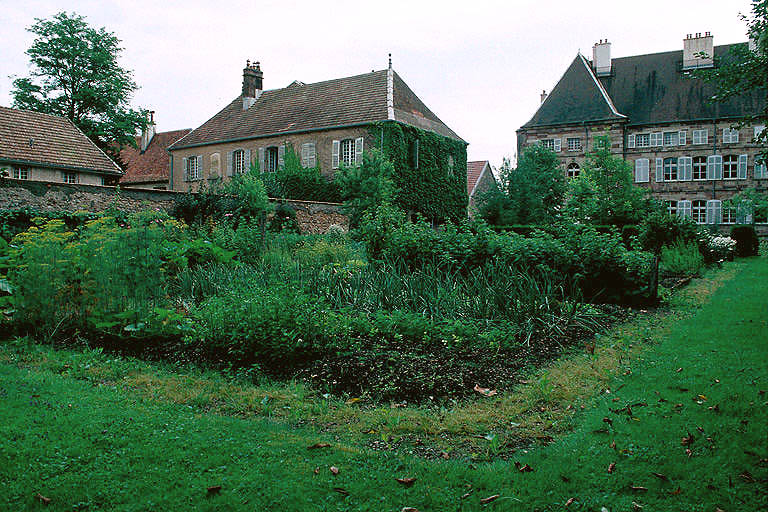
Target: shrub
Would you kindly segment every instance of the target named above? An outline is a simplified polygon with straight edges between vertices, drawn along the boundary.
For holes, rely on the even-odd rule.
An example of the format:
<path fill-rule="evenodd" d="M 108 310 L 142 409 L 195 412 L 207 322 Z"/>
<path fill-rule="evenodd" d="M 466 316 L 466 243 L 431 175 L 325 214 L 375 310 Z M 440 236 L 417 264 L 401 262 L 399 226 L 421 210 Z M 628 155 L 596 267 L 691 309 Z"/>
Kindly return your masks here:
<path fill-rule="evenodd" d="M 299 227 L 296 218 L 296 210 L 291 205 L 284 203 L 280 203 L 276 208 L 273 216 L 269 224 L 269 230 L 272 232 L 282 232 L 282 231 L 298 233 L 299 231 Z"/>
<path fill-rule="evenodd" d="M 758 255 L 759 245 L 759 240 L 753 225 L 743 225 L 741 226 L 734 226 L 731 230 L 731 238 L 735 240 L 736 244 L 735 250 L 737 256 L 741 257 L 754 256 Z"/>
<path fill-rule="evenodd" d="M 679 242 L 686 244 L 696 241 L 699 237 L 699 226 L 689 218 L 670 214 L 664 210 L 655 210 L 645 217 L 639 228 L 639 242 L 644 249 L 659 255 L 663 247 Z"/>
<path fill-rule="evenodd" d="M 383 204 L 390 204 L 396 192 L 391 177 L 394 172 L 394 167 L 379 150 L 374 150 L 364 153 L 361 165 L 349 167 L 344 166 L 336 173 L 335 181 L 339 188 L 344 202 L 344 208 L 350 219 L 350 225 L 353 229 L 358 226 L 365 213 Z"/>
<path fill-rule="evenodd" d="M 287 144 L 284 159 L 284 165 L 276 171 L 259 175 L 264 184 L 269 197 L 284 199 L 291 199 L 311 201 L 341 202 L 341 192 L 337 183 L 322 175 L 318 166 L 307 168 L 303 167 L 299 158 L 292 146 Z"/>
<path fill-rule="evenodd" d="M 661 251 L 661 264 L 663 271 L 672 275 L 693 276 L 699 275 L 701 271 L 705 266 L 705 262 L 697 244 L 678 241 L 670 246 L 663 247 Z"/>

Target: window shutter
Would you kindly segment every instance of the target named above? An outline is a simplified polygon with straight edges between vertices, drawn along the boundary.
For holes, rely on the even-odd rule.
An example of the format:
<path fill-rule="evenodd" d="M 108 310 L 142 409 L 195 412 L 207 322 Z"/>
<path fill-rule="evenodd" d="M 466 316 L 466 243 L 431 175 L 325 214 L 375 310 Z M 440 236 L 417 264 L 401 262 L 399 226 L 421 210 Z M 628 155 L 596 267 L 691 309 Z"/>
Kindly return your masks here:
<path fill-rule="evenodd" d="M 639 159 L 635 161 L 635 182 L 649 182 L 649 159 Z"/>
<path fill-rule="evenodd" d="M 635 148 L 635 136 L 634 134 L 630 134 L 627 138 L 627 147 L 630 148 Z"/>
<path fill-rule="evenodd" d="M 692 209 L 692 204 L 690 200 L 682 200 L 678 202 L 678 215 L 682 217 L 691 217 Z"/>
<path fill-rule="evenodd" d="M 663 159 L 661 158 L 656 158 L 655 160 L 655 164 L 656 182 L 659 183 L 664 181 L 663 172 Z"/>
<path fill-rule="evenodd" d="M 362 162 L 364 139 L 363 137 L 359 137 L 355 139 L 355 164 L 359 166 Z"/>
<path fill-rule="evenodd" d="M 182 158 L 183 179 L 185 181 L 189 181 L 188 166 L 188 159 L 185 157 Z"/>
<path fill-rule="evenodd" d="M 231 177 L 233 174 L 234 165 L 233 158 L 233 151 L 228 151 L 227 154 L 227 160 L 226 175 Z"/>
<path fill-rule="evenodd" d="M 196 158 L 197 158 L 198 172 L 198 178 L 201 179 L 204 177 L 203 168 L 203 159 L 202 155 L 198 155 Z"/>
<path fill-rule="evenodd" d="M 708 200 L 706 204 L 706 224 L 720 224 L 722 221 L 722 208 L 720 200 Z"/>
<path fill-rule="evenodd" d="M 680 157 L 678 160 L 678 175 L 679 181 L 692 181 L 692 157 Z"/>
<path fill-rule="evenodd" d="M 338 170 L 339 166 L 340 141 L 334 140 L 332 143 L 332 168 Z"/>
<path fill-rule="evenodd" d="M 686 142 L 687 132 L 685 131 L 680 131 L 678 135 L 678 144 L 681 145 L 686 145 L 687 141 Z"/>
<path fill-rule="evenodd" d="M 246 149 L 244 153 L 244 166 L 243 173 L 249 172 L 250 170 L 251 158 L 251 151 L 250 149 Z"/>
<path fill-rule="evenodd" d="M 554 150 L 557 152 L 561 152 L 562 148 L 562 139 L 558 138 L 555 138 L 554 141 Z"/>
<path fill-rule="evenodd" d="M 285 164 L 284 160 L 285 156 L 285 145 L 280 145 L 278 148 L 278 167 L 279 169 L 283 169 Z"/>
<path fill-rule="evenodd" d="M 301 166 L 305 168 L 309 167 L 308 160 L 308 150 L 309 144 L 307 143 L 303 143 L 301 147 Z"/>
<path fill-rule="evenodd" d="M 723 180 L 723 159 L 722 155 L 714 155 L 714 179 L 719 180 Z"/>
<path fill-rule="evenodd" d="M 738 179 L 746 179 L 747 175 L 748 155 L 738 155 Z"/>
<path fill-rule="evenodd" d="M 259 157 L 259 169 L 262 173 L 266 170 L 265 161 L 265 149 L 266 148 L 262 147 L 258 149 Z"/>
<path fill-rule="evenodd" d="M 314 142 L 308 144 L 308 155 L 309 153 L 308 163 L 310 168 L 314 168 L 317 166 L 316 151 L 316 146 Z"/>
<path fill-rule="evenodd" d="M 756 162 L 754 168 L 754 178 L 759 179 L 764 178 L 768 178 L 768 168 L 765 163 Z"/>

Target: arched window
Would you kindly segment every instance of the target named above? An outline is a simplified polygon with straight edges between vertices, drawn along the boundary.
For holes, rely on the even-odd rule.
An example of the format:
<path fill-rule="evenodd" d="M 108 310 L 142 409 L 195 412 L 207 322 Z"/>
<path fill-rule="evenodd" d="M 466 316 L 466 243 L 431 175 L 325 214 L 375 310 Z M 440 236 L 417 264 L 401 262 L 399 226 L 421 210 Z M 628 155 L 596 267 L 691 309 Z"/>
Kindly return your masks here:
<path fill-rule="evenodd" d="M 735 155 L 727 155 L 723 157 L 723 179 L 738 179 L 738 157 Z"/>
<path fill-rule="evenodd" d="M 574 162 L 568 165 L 567 170 L 567 177 L 570 178 L 576 178 L 579 176 L 580 172 L 580 168 L 578 164 Z"/>
<path fill-rule="evenodd" d="M 704 224 L 706 221 L 706 200 L 696 200 L 692 202 L 692 218 L 696 223 L 700 224 Z"/>
<path fill-rule="evenodd" d="M 667 158 L 663 160 L 664 177 L 664 181 L 676 181 L 678 178 L 678 172 L 677 174 L 678 165 L 677 158 Z"/>
<path fill-rule="evenodd" d="M 698 156 L 693 158 L 693 167 L 692 176 L 693 180 L 705 180 L 707 177 L 707 158 L 703 156 Z"/>

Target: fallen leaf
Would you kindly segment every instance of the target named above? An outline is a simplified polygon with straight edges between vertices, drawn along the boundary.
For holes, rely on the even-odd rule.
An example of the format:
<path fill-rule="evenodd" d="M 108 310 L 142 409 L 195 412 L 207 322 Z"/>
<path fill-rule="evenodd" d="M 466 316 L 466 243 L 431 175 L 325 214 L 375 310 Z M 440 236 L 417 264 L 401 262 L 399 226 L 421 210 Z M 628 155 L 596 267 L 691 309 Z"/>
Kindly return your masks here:
<path fill-rule="evenodd" d="M 479 393 L 485 396 L 490 397 L 494 396 L 498 394 L 496 390 L 492 390 L 488 388 L 483 388 L 476 384 L 473 389 L 474 391 Z"/>
<path fill-rule="evenodd" d="M 50 498 L 46 497 L 39 493 L 38 492 L 35 496 L 35 500 L 36 499 L 45 505 L 47 505 L 53 500 Z"/>
<path fill-rule="evenodd" d="M 642 510 L 643 508 L 641 505 L 633 501 L 632 503 L 633 509 L 634 510 Z"/>
<path fill-rule="evenodd" d="M 656 472 L 651 472 L 653 475 L 662 480 L 668 482 L 669 480 L 667 476 L 663 474 Z"/>
<path fill-rule="evenodd" d="M 350 399 L 345 402 L 348 405 L 350 405 L 360 401 L 361 399 L 356 397 Z"/>
<path fill-rule="evenodd" d="M 640 486 L 636 486 L 632 485 L 631 487 L 630 485 L 630 490 L 638 492 L 646 492 L 648 489 L 646 487 Z"/>
<path fill-rule="evenodd" d="M 518 468 L 520 472 L 531 472 L 534 470 L 527 464 L 524 465 Z"/>
<path fill-rule="evenodd" d="M 416 479 L 417 478 L 411 477 L 406 477 L 404 478 L 396 478 L 396 481 L 406 487 L 410 487 L 415 483 Z"/>
<path fill-rule="evenodd" d="M 207 493 L 210 495 L 215 494 L 217 494 L 221 491 L 222 487 L 221 485 L 217 485 L 215 486 L 211 486 L 207 488 Z"/>
<path fill-rule="evenodd" d="M 462 500 L 468 498 L 473 492 L 471 489 L 470 491 L 461 496 L 461 498 Z"/>
<path fill-rule="evenodd" d="M 486 504 L 490 503 L 494 501 L 500 497 L 500 495 L 496 494 L 498 495 L 494 495 L 481 499 L 480 502 L 482 504 Z"/>
<path fill-rule="evenodd" d="M 450 457 L 448 453 L 444 451 L 441 453 L 441 457 L 444 459 L 448 460 Z"/>
<path fill-rule="evenodd" d="M 743 480 L 744 480 L 749 483 L 753 483 L 757 481 L 756 480 L 751 474 L 749 471 L 746 470 L 739 475 Z"/>
<path fill-rule="evenodd" d="M 612 441 L 610 445 L 609 446 L 610 448 L 615 450 L 616 449 L 616 445 L 615 441 Z"/>
<path fill-rule="evenodd" d="M 335 466 L 331 466 L 329 469 L 332 474 L 337 475 L 339 474 L 339 469 L 336 467 Z"/>
<path fill-rule="evenodd" d="M 700 433 L 704 433 L 704 429 L 702 427 L 698 426 L 696 428 Z"/>
<path fill-rule="evenodd" d="M 613 420 L 607 417 L 604 417 L 602 421 L 612 426 Z"/>
<path fill-rule="evenodd" d="M 615 462 L 611 462 L 608 467 L 607 470 L 608 473 L 612 473 L 614 470 L 616 466 L 616 464 Z"/>
<path fill-rule="evenodd" d="M 681 367 L 677 369 L 676 372 L 678 372 L 678 373 L 682 371 L 684 369 Z"/>
<path fill-rule="evenodd" d="M 574 502 L 575 498 L 574 497 L 570 497 L 565 503 L 564 506 L 567 507 L 568 507 Z"/>
<path fill-rule="evenodd" d="M 681 441 L 681 445 L 686 446 L 690 446 L 694 441 L 694 437 L 690 433 L 689 431 L 687 436 L 682 437 Z"/>
<path fill-rule="evenodd" d="M 333 490 L 338 493 L 346 497 L 350 495 L 350 493 L 344 489 L 340 487 L 334 487 Z"/>
<path fill-rule="evenodd" d="M 418 509 L 417 509 L 413 507 L 403 507 L 401 510 L 401 512 L 419 512 Z"/>
<path fill-rule="evenodd" d="M 679 486 L 676 490 L 672 491 L 669 492 L 670 495 L 678 495 L 682 492 L 680 487 Z"/>
<path fill-rule="evenodd" d="M 329 443 L 322 442 L 318 442 L 308 447 L 307 449 L 312 450 L 314 449 L 327 448 L 331 446 Z"/>
<path fill-rule="evenodd" d="M 595 351 L 595 344 L 585 343 L 585 348 L 587 352 L 591 355 L 593 355 Z"/>

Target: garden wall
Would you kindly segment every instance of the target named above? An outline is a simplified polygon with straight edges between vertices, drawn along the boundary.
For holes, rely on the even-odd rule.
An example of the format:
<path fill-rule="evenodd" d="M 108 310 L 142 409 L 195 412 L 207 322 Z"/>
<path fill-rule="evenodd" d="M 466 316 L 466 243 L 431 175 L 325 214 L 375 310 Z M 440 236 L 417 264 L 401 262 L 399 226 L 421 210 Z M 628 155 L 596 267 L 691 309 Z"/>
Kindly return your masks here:
<path fill-rule="evenodd" d="M 92 185 L 45 182 L 0 178 L 0 209 L 32 208 L 44 211 L 59 211 L 72 212 L 79 211 L 100 212 L 112 206 L 127 212 L 135 212 L 143 209 L 152 208 L 170 209 L 182 192 L 121 187 L 118 194 L 116 187 Z M 340 204 L 288 200 L 284 202 L 290 204 L 296 211 L 296 218 L 302 233 L 324 233 L 332 223 L 348 227 L 348 218 L 344 215 Z"/>

